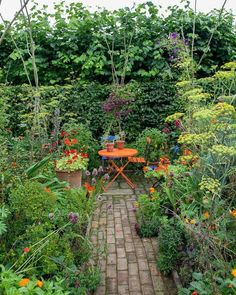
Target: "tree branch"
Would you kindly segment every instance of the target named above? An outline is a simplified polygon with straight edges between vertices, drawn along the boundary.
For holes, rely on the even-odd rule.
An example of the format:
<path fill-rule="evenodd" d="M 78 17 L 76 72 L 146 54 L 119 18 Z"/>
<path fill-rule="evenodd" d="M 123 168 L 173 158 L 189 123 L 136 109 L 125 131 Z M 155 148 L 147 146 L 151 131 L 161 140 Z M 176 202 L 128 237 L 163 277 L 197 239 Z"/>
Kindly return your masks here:
<path fill-rule="evenodd" d="M 19 15 L 27 5 L 28 4 L 30 0 L 26 0 L 25 2 L 24 0 L 24 3 L 21 7 L 19 11 L 18 11 L 10 22 L 1 36 L 0 41 L 0 45 L 1 45 L 6 35 L 15 21 Z M 0 4 L 2 3 L 2 0 L 0 0 L 1 1 Z"/>
<path fill-rule="evenodd" d="M 201 57 L 197 66 L 199 67 L 206 54 L 209 50 L 210 48 L 210 44 L 214 35 L 214 34 L 218 27 L 220 23 L 224 8 L 227 2 L 227 0 L 224 0 L 224 2 L 221 8 L 218 18 L 218 20 L 215 27 L 214 28 L 211 35 L 209 39 L 205 50 L 204 51 L 203 55 Z"/>

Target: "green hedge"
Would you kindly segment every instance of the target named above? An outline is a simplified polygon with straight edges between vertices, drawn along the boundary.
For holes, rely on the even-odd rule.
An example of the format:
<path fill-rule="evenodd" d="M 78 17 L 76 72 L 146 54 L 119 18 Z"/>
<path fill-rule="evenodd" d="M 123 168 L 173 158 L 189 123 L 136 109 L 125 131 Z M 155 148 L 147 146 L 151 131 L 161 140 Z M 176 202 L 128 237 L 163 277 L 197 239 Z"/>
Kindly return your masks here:
<path fill-rule="evenodd" d="M 106 118 L 101 106 L 107 98 L 111 90 L 111 85 L 95 83 L 88 83 L 76 82 L 71 85 L 59 86 L 43 86 L 40 88 L 41 104 L 41 116 L 47 124 L 49 131 L 52 126 L 52 122 L 55 109 L 60 108 L 60 114 L 61 124 L 65 123 L 72 120 L 78 122 L 87 124 L 95 137 L 101 136 L 106 122 Z M 131 82 L 129 86 L 134 96 L 133 110 L 123 124 L 129 139 L 133 140 L 139 133 L 147 127 L 161 128 L 161 124 L 164 120 L 166 116 L 173 113 L 180 107 L 176 98 L 176 91 L 175 87 L 171 81 L 165 81 L 158 80 L 150 82 Z M 4 100 L 8 102 L 8 111 L 10 124 L 9 126 L 17 136 L 32 124 L 34 103 L 34 93 L 31 87 L 27 85 L 19 86 L 0 86 L 0 95 Z"/>

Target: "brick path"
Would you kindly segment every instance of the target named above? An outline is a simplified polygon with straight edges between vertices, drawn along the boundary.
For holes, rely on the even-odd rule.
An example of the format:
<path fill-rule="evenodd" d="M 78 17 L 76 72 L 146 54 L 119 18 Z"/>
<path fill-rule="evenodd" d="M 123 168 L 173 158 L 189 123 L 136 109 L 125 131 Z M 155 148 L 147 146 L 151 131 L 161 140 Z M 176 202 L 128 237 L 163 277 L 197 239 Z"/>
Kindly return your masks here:
<path fill-rule="evenodd" d="M 103 195 L 100 204 L 95 213 L 92 224 L 91 235 L 92 242 L 97 249 L 105 245 L 106 247 L 105 255 L 99 255 L 99 263 L 102 273 L 102 281 L 95 293 L 95 295 L 146 295 L 165 295 L 176 294 L 171 290 L 166 292 L 161 274 L 157 271 L 155 254 L 157 246 L 155 239 L 140 239 L 135 230 L 136 217 L 132 207 L 135 200 L 135 196 L 132 191 L 126 188 L 122 190 L 117 189 L 107 195 Z"/>

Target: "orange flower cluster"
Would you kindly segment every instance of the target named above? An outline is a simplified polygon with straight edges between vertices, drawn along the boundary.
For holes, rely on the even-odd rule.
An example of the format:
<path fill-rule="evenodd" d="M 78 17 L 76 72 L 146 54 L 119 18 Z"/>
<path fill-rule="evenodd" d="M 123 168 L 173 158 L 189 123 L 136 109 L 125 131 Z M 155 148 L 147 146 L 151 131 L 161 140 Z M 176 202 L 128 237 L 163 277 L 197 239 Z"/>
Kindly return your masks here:
<path fill-rule="evenodd" d="M 163 171 L 166 175 L 168 172 L 168 166 L 170 165 L 170 161 L 169 158 L 165 157 L 161 157 L 159 163 L 158 167 L 154 169 L 156 170 L 154 171 Z"/>
<path fill-rule="evenodd" d="M 89 192 L 90 193 L 94 191 L 95 189 L 95 187 L 90 185 L 88 182 L 85 182 L 83 186 L 84 186 L 88 193 Z"/>
<path fill-rule="evenodd" d="M 78 140 L 75 138 L 74 138 L 70 140 L 69 138 L 65 138 L 64 140 L 64 144 L 68 146 L 74 145 L 78 143 Z"/>
<path fill-rule="evenodd" d="M 20 287 L 25 287 L 30 281 L 30 279 L 28 278 L 24 278 L 22 279 L 21 279 L 19 283 L 18 283 Z M 40 280 L 37 280 L 36 285 L 37 287 L 42 288 L 43 284 L 44 283 Z"/>

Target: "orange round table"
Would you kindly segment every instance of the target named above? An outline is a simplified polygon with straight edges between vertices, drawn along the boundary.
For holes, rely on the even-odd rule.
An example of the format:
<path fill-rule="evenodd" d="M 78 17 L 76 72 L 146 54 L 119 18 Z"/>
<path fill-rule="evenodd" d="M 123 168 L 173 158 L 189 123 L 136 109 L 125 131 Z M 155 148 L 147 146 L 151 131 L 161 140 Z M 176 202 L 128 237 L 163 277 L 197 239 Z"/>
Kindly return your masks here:
<path fill-rule="evenodd" d="M 135 186 L 129 178 L 125 175 L 123 171 L 124 171 L 125 167 L 129 164 L 129 160 L 122 166 L 119 167 L 114 161 L 114 158 L 126 158 L 134 156 L 139 152 L 135 149 L 126 148 L 119 150 L 120 149 L 115 149 L 111 152 L 109 152 L 105 149 L 98 152 L 99 155 L 108 158 L 110 164 L 114 167 L 117 172 L 117 173 L 111 180 L 104 189 L 104 191 L 108 191 L 107 190 L 119 175 L 120 175 L 125 179 L 129 186 L 133 189 L 135 188 Z"/>

